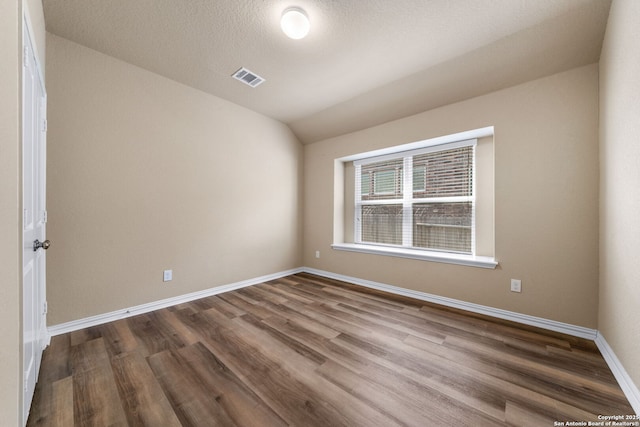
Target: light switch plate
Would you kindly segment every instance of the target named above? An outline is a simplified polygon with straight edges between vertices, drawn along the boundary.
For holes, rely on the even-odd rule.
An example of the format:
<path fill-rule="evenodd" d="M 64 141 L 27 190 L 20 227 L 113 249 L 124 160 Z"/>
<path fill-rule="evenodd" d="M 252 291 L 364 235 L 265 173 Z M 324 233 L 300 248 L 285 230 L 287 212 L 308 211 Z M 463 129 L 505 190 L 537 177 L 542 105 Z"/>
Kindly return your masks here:
<path fill-rule="evenodd" d="M 164 270 L 163 273 L 163 280 L 164 282 L 171 281 L 172 279 L 172 270 Z"/>

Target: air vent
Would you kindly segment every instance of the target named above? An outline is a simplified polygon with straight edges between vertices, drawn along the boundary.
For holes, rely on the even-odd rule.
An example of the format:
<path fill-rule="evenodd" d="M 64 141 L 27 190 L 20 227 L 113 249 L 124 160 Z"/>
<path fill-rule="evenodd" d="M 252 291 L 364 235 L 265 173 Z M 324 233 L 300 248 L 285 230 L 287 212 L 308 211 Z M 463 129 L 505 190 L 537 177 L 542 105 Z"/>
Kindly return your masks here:
<path fill-rule="evenodd" d="M 259 85 L 265 81 L 265 79 L 259 76 L 243 67 L 236 71 L 233 75 L 234 78 L 254 88 Z"/>

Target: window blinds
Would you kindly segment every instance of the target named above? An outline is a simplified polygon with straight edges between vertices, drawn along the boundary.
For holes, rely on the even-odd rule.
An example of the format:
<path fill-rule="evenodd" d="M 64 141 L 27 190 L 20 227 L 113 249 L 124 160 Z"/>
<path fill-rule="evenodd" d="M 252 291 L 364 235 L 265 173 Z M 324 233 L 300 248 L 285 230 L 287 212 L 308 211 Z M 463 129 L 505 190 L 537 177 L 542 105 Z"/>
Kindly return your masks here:
<path fill-rule="evenodd" d="M 356 234 L 355 243 L 386 245 L 470 254 L 474 253 L 474 220 L 475 208 L 474 185 L 474 168 L 475 140 L 468 140 L 374 158 L 362 159 L 354 163 L 356 172 L 355 228 Z"/>

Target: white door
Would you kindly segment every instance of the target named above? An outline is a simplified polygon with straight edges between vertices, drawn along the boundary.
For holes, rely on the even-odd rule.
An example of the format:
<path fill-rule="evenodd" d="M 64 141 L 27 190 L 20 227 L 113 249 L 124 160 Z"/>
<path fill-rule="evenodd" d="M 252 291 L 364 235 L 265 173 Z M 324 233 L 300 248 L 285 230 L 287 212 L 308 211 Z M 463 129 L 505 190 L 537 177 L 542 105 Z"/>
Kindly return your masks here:
<path fill-rule="evenodd" d="M 33 47 L 25 19 L 23 27 L 23 92 L 22 96 L 23 144 L 23 263 L 23 382 L 24 389 L 23 412 L 23 424 L 26 423 L 38 375 L 43 349 L 48 343 L 48 335 L 46 331 L 46 306 L 45 269 L 46 261 L 45 250 L 50 243 L 46 240 L 45 180 L 46 154 L 46 97 L 42 77 L 34 55 Z"/>

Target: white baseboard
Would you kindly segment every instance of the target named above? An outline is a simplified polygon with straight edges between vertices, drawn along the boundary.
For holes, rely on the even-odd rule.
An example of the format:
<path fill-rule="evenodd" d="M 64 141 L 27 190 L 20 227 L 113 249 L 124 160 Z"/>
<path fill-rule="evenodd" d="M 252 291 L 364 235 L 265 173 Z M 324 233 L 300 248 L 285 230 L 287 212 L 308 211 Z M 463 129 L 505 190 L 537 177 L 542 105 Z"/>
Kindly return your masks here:
<path fill-rule="evenodd" d="M 98 315 L 47 327 L 50 336 L 54 336 L 121 319 L 141 314 L 206 297 L 250 286 L 294 274 L 304 271 L 303 267 L 289 270 L 212 288 L 157 301 Z"/>
<path fill-rule="evenodd" d="M 485 315 L 554 331 L 591 340 L 595 339 L 597 335 L 597 330 L 528 315 L 467 302 L 408 289 L 386 284 L 361 279 L 311 268 L 302 268 L 305 272 L 325 277 L 352 283 L 371 288 L 442 305 Z"/>
<path fill-rule="evenodd" d="M 61 324 L 50 326 L 48 330 L 49 337 L 66 333 L 175 305 L 257 284 L 302 272 L 308 273 L 359 285 L 370 288 L 446 306 L 541 328 L 595 341 L 595 342 L 635 412 L 640 415 L 640 392 L 602 335 L 596 330 L 528 315 L 467 302 L 358 278 L 307 267 L 301 267 L 251 279 L 157 301 Z"/>
<path fill-rule="evenodd" d="M 626 371 L 614 352 L 605 339 L 603 335 L 599 333 L 595 340 L 597 346 L 604 358 L 636 414 L 640 416 L 640 391 Z"/>

